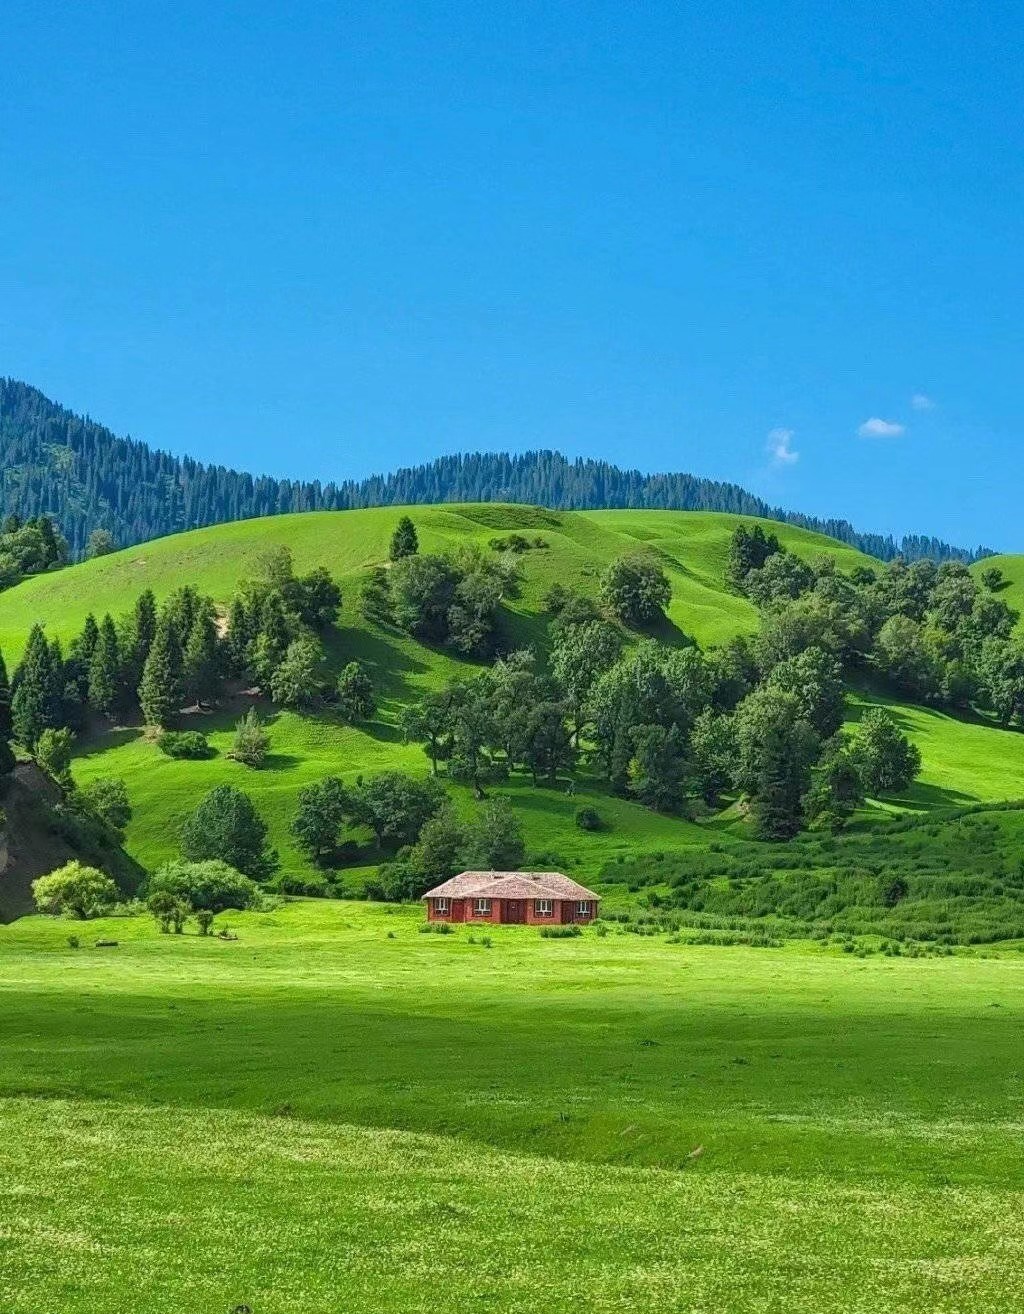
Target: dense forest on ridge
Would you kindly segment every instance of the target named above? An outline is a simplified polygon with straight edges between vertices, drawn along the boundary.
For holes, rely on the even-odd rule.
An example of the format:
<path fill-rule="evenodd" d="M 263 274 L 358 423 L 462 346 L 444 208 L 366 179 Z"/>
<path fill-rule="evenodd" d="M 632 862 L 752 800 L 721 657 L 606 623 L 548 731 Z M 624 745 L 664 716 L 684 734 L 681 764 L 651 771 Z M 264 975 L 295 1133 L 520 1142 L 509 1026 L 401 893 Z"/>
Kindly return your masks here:
<path fill-rule="evenodd" d="M 989 550 L 959 548 L 933 537 L 860 533 L 845 520 L 815 518 L 774 507 L 737 485 L 680 473 L 648 475 L 591 459 L 570 460 L 554 451 L 458 454 L 384 475 L 326 484 L 256 476 L 156 450 L 139 441 L 117 437 L 110 430 L 51 401 L 38 390 L 14 379 L 0 379 L 0 513 L 25 520 L 43 515 L 55 518 L 75 557 L 82 555 L 93 530 L 108 530 L 120 547 L 218 523 L 292 512 L 425 504 L 496 501 L 575 510 L 607 508 L 718 511 L 776 520 L 827 535 L 879 559 L 977 560 Z"/>

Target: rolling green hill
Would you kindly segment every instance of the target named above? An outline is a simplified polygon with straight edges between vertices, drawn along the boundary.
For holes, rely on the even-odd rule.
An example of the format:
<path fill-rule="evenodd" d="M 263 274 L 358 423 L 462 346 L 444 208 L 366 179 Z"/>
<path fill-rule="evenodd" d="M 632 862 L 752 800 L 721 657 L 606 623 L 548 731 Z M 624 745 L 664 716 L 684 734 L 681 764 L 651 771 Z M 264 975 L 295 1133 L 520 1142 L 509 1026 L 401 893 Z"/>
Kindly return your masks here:
<path fill-rule="evenodd" d="M 357 607 L 358 585 L 371 567 L 386 561 L 389 538 L 402 511 L 390 508 L 301 514 L 234 523 L 177 535 L 23 582 L 0 596 L 0 644 L 10 665 L 18 658 L 31 623 L 42 619 L 50 633 L 66 639 L 79 631 L 87 613 L 125 612 L 146 586 L 161 598 L 188 582 L 224 604 L 264 550 L 286 543 L 300 572 L 324 563 L 342 584 L 345 607 L 329 644 L 332 666 L 357 658 L 368 667 L 381 699 L 377 719 L 366 727 L 344 726 L 331 717 L 271 712 L 272 756 L 266 768 L 253 772 L 225 757 L 234 723 L 244 704 L 236 699 L 214 715 L 193 718 L 219 752 L 209 761 L 176 762 L 161 754 L 138 727 L 121 727 L 82 741 L 74 770 L 80 782 L 108 774 L 125 778 L 137 813 L 128 833 L 128 850 L 147 866 L 173 854 L 178 824 L 202 794 L 219 783 L 232 782 L 252 794 L 290 871 L 307 867 L 290 843 L 288 826 L 299 788 L 330 772 L 349 778 L 390 767 L 425 771 L 427 763 L 419 746 L 403 744 L 395 725 L 402 705 L 473 665 L 362 620 Z M 413 508 L 422 551 L 440 551 L 515 531 L 542 537 L 548 546 L 522 554 L 521 593 L 506 605 L 506 640 L 511 646 L 544 645 L 543 595 L 556 582 L 595 594 L 601 569 L 625 551 L 653 553 L 670 578 L 673 594 L 663 638 L 671 643 L 688 634 L 705 647 L 757 628 L 757 614 L 749 601 L 726 590 L 724 579 L 730 536 L 740 518 L 724 514 L 653 511 L 556 512 L 522 506 L 478 505 Z M 707 843 L 708 828 L 655 814 L 608 795 L 599 781 L 582 771 L 573 796 L 514 778 L 505 786 L 523 820 L 531 857 L 593 879 L 609 861 L 646 850 Z M 922 708 L 890 704 L 923 751 L 923 775 L 903 803 L 913 808 L 1024 797 L 1024 755 L 1020 735 Z M 844 571 L 870 559 L 847 546 L 795 527 L 775 526 L 784 545 L 805 559 L 831 551 Z M 598 807 L 607 827 L 593 835 L 577 830 L 572 817 L 583 802 Z M 856 719 L 875 694 L 851 695 L 850 718 Z M 474 806 L 466 793 L 455 791 L 465 809 Z"/>
<path fill-rule="evenodd" d="M 988 570 L 996 568 L 1002 571 L 1004 581 L 997 591 L 997 595 L 1024 618 L 1024 555 L 1014 554 L 1002 554 L 989 557 L 971 566 L 971 572 L 978 579 Z M 1019 622 L 1018 629 L 1022 628 Z"/>
<path fill-rule="evenodd" d="M 32 622 L 45 619 L 49 632 L 68 638 L 79 630 L 87 613 L 124 612 L 146 586 L 161 599 L 186 581 L 224 603 L 260 553 L 283 543 L 291 549 L 299 571 L 324 563 L 346 591 L 345 622 L 355 623 L 355 586 L 371 566 L 386 562 L 389 540 L 403 508 L 286 515 L 233 523 L 164 538 L 48 575 L 29 578 L 0 596 L 0 644 L 9 660 L 17 658 Z M 543 536 L 550 547 L 526 556 L 522 596 L 510 605 L 513 636 L 525 642 L 536 635 L 541 598 L 554 582 L 595 592 L 599 572 L 618 555 L 643 548 L 655 554 L 673 582 L 671 621 L 703 645 L 722 641 L 738 631 L 756 629 L 756 612 L 748 602 L 725 591 L 724 578 L 730 534 L 742 517 L 713 513 L 621 511 L 559 512 L 520 506 L 483 504 L 454 507 L 409 508 L 418 529 L 422 552 L 443 551 L 471 541 L 485 546 L 492 537 L 514 531 Z M 783 545 L 805 558 L 832 551 L 843 569 L 871 560 L 856 550 L 817 534 L 787 526 L 774 527 Z"/>

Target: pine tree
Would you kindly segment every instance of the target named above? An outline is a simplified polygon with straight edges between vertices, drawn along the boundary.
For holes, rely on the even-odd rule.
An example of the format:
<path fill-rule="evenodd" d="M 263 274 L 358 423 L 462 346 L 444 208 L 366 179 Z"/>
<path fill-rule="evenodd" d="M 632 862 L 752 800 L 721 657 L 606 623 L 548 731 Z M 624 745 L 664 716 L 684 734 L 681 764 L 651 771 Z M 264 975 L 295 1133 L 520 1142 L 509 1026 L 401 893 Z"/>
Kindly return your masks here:
<path fill-rule="evenodd" d="M 416 554 L 418 550 L 418 536 L 413 522 L 408 515 L 403 515 L 398 522 L 390 542 L 390 560 L 395 561 Z"/>
<path fill-rule="evenodd" d="M 87 616 L 77 643 L 77 653 L 87 668 L 91 663 L 99 637 L 99 629 L 94 615 L 90 612 Z"/>
<path fill-rule="evenodd" d="M 196 613 L 184 652 L 182 672 L 182 693 L 186 701 L 205 702 L 215 700 L 219 693 L 220 675 L 220 657 L 216 629 L 213 621 L 208 612 L 202 609 Z"/>
<path fill-rule="evenodd" d="M 88 692 L 88 702 L 94 711 L 103 715 L 112 716 L 120 700 L 121 686 L 118 635 L 113 621 L 109 613 L 103 617 L 89 667 Z"/>
<path fill-rule="evenodd" d="M 157 625 L 157 609 L 155 597 L 151 589 L 146 589 L 137 599 L 126 628 L 123 647 L 128 687 L 134 688 L 138 687 L 154 638 Z"/>
<path fill-rule="evenodd" d="M 146 661 L 139 689 L 139 698 L 146 723 L 153 726 L 165 726 L 180 705 L 180 680 L 182 657 L 177 635 L 169 617 L 165 615 L 159 622 L 150 652 Z"/>
<path fill-rule="evenodd" d="M 0 652 L 0 777 L 7 774 L 14 769 L 15 761 L 9 742 L 12 737 L 13 731 L 11 708 L 11 691 L 6 666 L 2 652 Z"/>
<path fill-rule="evenodd" d="M 13 729 L 11 714 L 11 692 L 6 665 L 1 650 L 0 653 L 0 741 L 7 741 L 12 737 Z"/>
<path fill-rule="evenodd" d="M 279 594 L 271 593 L 264 600 L 260 613 L 258 630 L 251 645 L 248 663 L 263 684 L 268 685 L 285 656 L 292 638 L 292 632 Z"/>
<path fill-rule="evenodd" d="M 225 639 L 227 662 L 231 673 L 237 676 L 243 675 L 247 668 L 249 648 L 254 636 L 249 612 L 242 598 L 236 595 L 230 605 L 228 617 L 227 633 Z"/>
<path fill-rule="evenodd" d="M 52 725 L 52 699 L 53 671 L 50 649 L 42 627 L 37 623 L 32 627 L 24 655 L 15 675 L 12 687 L 11 712 L 14 737 L 25 747 L 33 751 L 44 729 Z"/>

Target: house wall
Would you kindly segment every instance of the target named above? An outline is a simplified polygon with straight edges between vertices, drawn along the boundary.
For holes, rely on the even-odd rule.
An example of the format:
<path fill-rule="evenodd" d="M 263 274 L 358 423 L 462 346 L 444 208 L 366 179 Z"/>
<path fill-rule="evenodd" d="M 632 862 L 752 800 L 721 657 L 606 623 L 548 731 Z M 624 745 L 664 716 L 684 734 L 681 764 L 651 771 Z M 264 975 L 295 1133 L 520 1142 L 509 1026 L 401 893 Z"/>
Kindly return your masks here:
<path fill-rule="evenodd" d="M 490 899 L 490 913 L 479 914 L 475 908 L 475 898 L 468 898 L 464 900 L 465 908 L 465 921 L 483 924 L 493 924 L 501 922 L 501 899 Z"/>
<path fill-rule="evenodd" d="M 462 899 L 449 899 L 449 910 L 447 914 L 436 912 L 433 899 L 427 899 L 427 920 L 432 921 L 463 922 L 466 918 L 465 905 L 466 901 Z"/>
<path fill-rule="evenodd" d="M 445 914 L 436 912 L 432 898 L 427 900 L 426 914 L 429 921 L 466 922 L 497 924 L 505 921 L 503 905 L 505 900 L 492 899 L 489 914 L 478 914 L 474 909 L 475 900 L 460 898 L 449 900 L 449 912 Z M 577 900 L 553 900 L 553 910 L 550 916 L 538 915 L 535 909 L 536 899 L 520 900 L 524 905 L 524 924 L 537 926 L 578 923 L 586 925 L 595 919 L 599 912 L 599 902 L 590 901 L 590 915 L 584 916 L 577 913 Z"/>

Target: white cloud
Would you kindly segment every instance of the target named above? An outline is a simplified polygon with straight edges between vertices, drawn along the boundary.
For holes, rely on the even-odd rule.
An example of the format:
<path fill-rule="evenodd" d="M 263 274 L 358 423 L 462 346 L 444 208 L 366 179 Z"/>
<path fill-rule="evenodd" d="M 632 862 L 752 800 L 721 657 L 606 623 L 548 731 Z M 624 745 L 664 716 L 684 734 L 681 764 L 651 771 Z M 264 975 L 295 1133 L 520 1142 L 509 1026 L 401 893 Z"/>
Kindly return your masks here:
<path fill-rule="evenodd" d="M 775 428 L 770 431 L 768 435 L 767 447 L 776 465 L 793 465 L 799 460 L 799 453 L 792 449 L 792 441 L 795 435 L 795 431 L 784 428 Z"/>
<path fill-rule="evenodd" d="M 934 400 L 926 394 L 920 393 L 915 393 L 911 398 L 911 406 L 914 411 L 930 411 L 936 409 L 936 404 Z"/>
<path fill-rule="evenodd" d="M 906 430 L 905 425 L 873 416 L 860 425 L 857 431 L 859 436 L 863 438 L 875 438 L 898 437 L 904 434 Z"/>

